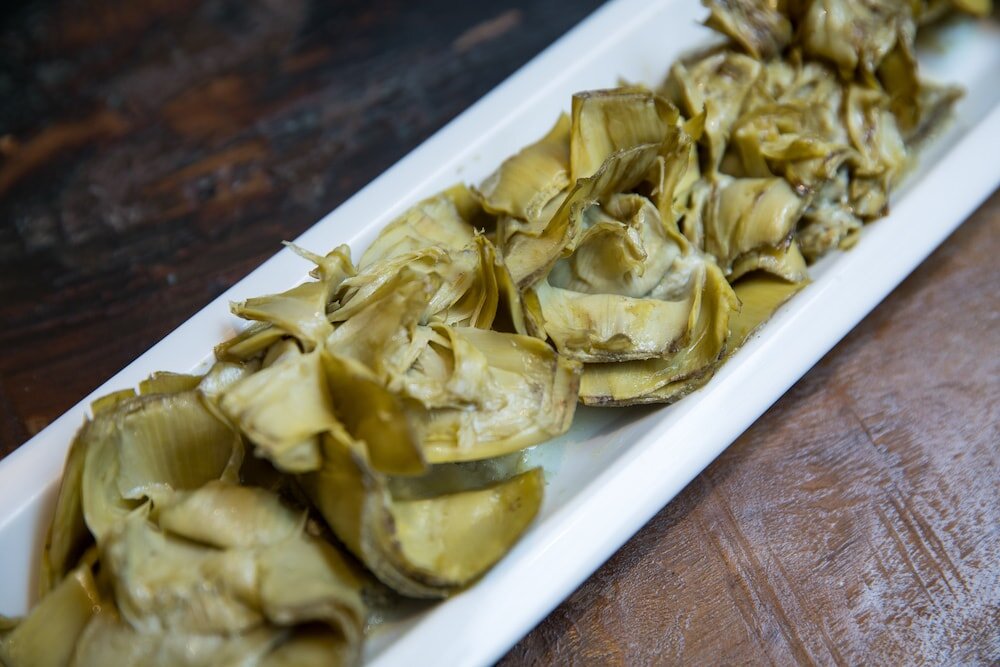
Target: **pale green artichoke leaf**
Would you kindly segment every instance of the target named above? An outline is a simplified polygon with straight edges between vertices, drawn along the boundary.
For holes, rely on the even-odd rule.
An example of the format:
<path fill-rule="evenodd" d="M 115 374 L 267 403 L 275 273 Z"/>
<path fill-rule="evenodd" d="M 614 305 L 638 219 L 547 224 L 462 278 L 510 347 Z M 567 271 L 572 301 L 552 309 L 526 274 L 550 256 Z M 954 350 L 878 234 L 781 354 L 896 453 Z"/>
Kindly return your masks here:
<path fill-rule="evenodd" d="M 304 476 L 303 485 L 323 516 L 342 542 L 384 583 L 401 594 L 411 597 L 441 598 L 459 590 L 479 577 L 511 548 L 536 515 L 541 502 L 544 483 L 539 468 L 489 487 L 419 500 L 393 501 L 384 477 L 370 470 L 361 450 L 327 439 L 324 443 L 324 465 L 323 470 Z"/>
<path fill-rule="evenodd" d="M 833 200 L 819 200 L 811 205 L 804 215 L 796 235 L 796 239 L 803 255 L 808 262 L 814 262 L 831 250 L 836 248 L 847 249 L 855 242 L 863 225 L 862 221 L 856 217 L 849 203 Z"/>
<path fill-rule="evenodd" d="M 79 637 L 93 617 L 100 612 L 102 601 L 91 571 L 91 563 L 82 563 L 53 586 L 27 616 L 11 629 L 0 632 L 0 664 L 10 667 L 59 667 L 69 664 Z"/>
<path fill-rule="evenodd" d="M 285 331 L 266 322 L 253 322 L 243 330 L 214 348 L 215 355 L 218 360 L 235 362 L 246 361 L 258 356 L 272 345 L 287 335 Z"/>
<path fill-rule="evenodd" d="M 257 553 L 258 589 L 263 612 L 272 624 L 286 626 L 323 623 L 330 629 L 323 636 L 340 640 L 356 657 L 363 635 L 363 628 L 367 614 L 361 595 L 365 575 L 332 545 L 322 540 L 303 535 L 300 539 L 268 545 Z"/>
<path fill-rule="evenodd" d="M 242 486 L 213 480 L 196 490 L 177 493 L 163 506 L 158 509 L 157 523 L 164 531 L 192 541 L 222 549 L 234 549 L 273 545 L 288 541 L 302 532 L 306 515 L 289 507 L 275 494 L 256 487 Z"/>
<path fill-rule="evenodd" d="M 192 390 L 198 386 L 201 380 L 201 376 L 163 371 L 156 371 L 139 384 L 139 395 L 179 393 Z"/>
<path fill-rule="evenodd" d="M 351 251 L 348 245 L 342 244 L 324 256 L 316 254 L 291 242 L 284 242 L 284 245 L 301 257 L 315 264 L 309 275 L 318 281 L 327 285 L 331 293 L 336 291 L 340 284 L 345 280 L 355 275 L 356 271 L 351 259 Z"/>
<path fill-rule="evenodd" d="M 889 109 L 889 98 L 883 91 L 851 85 L 848 90 L 845 109 L 846 127 L 852 143 L 860 157 L 853 166 L 853 178 L 878 178 L 886 183 L 886 190 L 907 165 L 907 153 L 905 143 L 897 125 L 895 117 Z"/>
<path fill-rule="evenodd" d="M 664 356 L 688 334 L 690 316 L 696 305 L 697 289 L 689 289 L 682 299 L 674 300 L 629 297 L 613 294 L 587 294 L 554 287 L 544 280 L 531 288 L 530 309 L 537 303 L 537 317 L 560 354 L 568 358 L 586 362 L 624 361 Z"/>
<path fill-rule="evenodd" d="M 122 390 L 118 390 L 93 400 L 90 407 L 92 415 L 97 415 L 104 412 L 111 412 L 120 405 L 128 402 L 135 398 L 138 394 L 134 389 L 129 388 Z"/>
<path fill-rule="evenodd" d="M 167 632 L 140 632 L 133 628 L 119 616 L 113 605 L 105 604 L 101 613 L 90 622 L 80 637 L 69 667 L 104 667 L 111 665 L 118 667 L 215 667 L 222 665 L 241 667 L 254 667 L 271 648 L 288 637 L 289 630 L 264 626 L 258 627 L 244 633 L 232 635 Z"/>
<path fill-rule="evenodd" d="M 614 294 L 636 298 L 648 295 L 660 284 L 677 259 L 687 250 L 687 242 L 673 223 L 662 220 L 656 207 L 645 196 L 630 194 L 616 194 L 608 198 L 604 205 L 591 207 L 583 214 L 584 229 L 572 255 L 559 260 L 548 277 L 548 281 L 553 287 L 591 294 Z"/>
<path fill-rule="evenodd" d="M 82 488 L 84 467 L 93 421 L 87 420 L 76 434 L 70 446 L 65 463 L 58 497 L 53 517 L 49 526 L 40 564 L 39 595 L 44 597 L 73 569 L 86 549 L 93 542 L 84 517 L 82 499 Z"/>
<path fill-rule="evenodd" d="M 420 475 L 426 468 L 423 452 L 410 421 L 406 404 L 402 397 L 390 391 L 376 374 L 362 363 L 349 357 L 328 352 L 323 355 L 324 372 L 348 436 L 332 432 L 327 434 L 326 439 L 341 442 L 359 441 L 366 447 L 368 459 L 375 470 L 388 474 L 401 475 Z"/>
<path fill-rule="evenodd" d="M 428 305 L 441 288 L 441 279 L 436 273 L 425 273 L 408 266 L 403 266 L 366 298 L 353 299 L 347 306 L 331 315 L 339 324 L 326 341 L 326 348 L 336 355 L 352 358 L 369 368 L 386 383 L 409 368 L 419 351 L 414 344 L 414 332 L 424 317 Z"/>
<path fill-rule="evenodd" d="M 303 516 L 284 507 L 276 495 L 265 490 L 234 486 L 213 485 L 187 495 L 159 513 L 161 531 L 140 509 L 129 516 L 111 535 L 103 547 L 102 561 L 112 577 L 118 609 L 132 627 L 143 633 L 217 634 L 226 635 L 246 633 L 265 625 L 284 627 L 325 623 L 330 633 L 358 646 L 366 613 L 361 598 L 363 574 L 331 545 L 302 532 Z M 198 518 L 206 519 L 211 525 L 197 526 Z M 170 532 L 164 522 L 181 533 Z M 211 528 L 222 531 L 213 538 Z"/>
<path fill-rule="evenodd" d="M 343 638 L 330 633 L 307 629 L 295 630 L 289 637 L 268 653 L 257 663 L 257 667 L 337 667 L 353 665 L 358 663 L 359 646 L 350 644 Z"/>
<path fill-rule="evenodd" d="M 955 10 L 967 13 L 977 17 L 987 17 L 993 12 L 993 5 L 992 0 L 950 0 L 950 4 Z"/>
<path fill-rule="evenodd" d="M 501 166 L 481 183 L 478 190 L 485 209 L 496 215 L 505 215 L 527 221 L 536 221 L 540 219 L 546 206 L 561 192 L 571 185 L 569 172 L 570 158 L 570 118 L 562 113 L 556 123 L 545 136 L 504 161 Z"/>
<path fill-rule="evenodd" d="M 802 104 L 775 104 L 760 107 L 742 116 L 734 125 L 731 145 L 739 155 L 743 175 L 758 178 L 782 175 L 798 193 L 813 192 L 834 176 L 844 163 L 856 155 L 850 146 L 830 139 L 811 130 L 806 119 L 815 113 L 815 107 Z"/>
<path fill-rule="evenodd" d="M 480 489 L 427 499 L 396 501 L 390 506 L 396 529 L 395 536 L 403 546 L 408 564 L 418 570 L 431 573 L 436 577 L 460 586 L 475 580 L 502 558 L 518 540 L 539 511 L 544 487 L 544 480 L 541 468 L 534 468 L 502 482 Z"/>
<path fill-rule="evenodd" d="M 200 380 L 197 387 L 199 392 L 212 403 L 216 403 L 227 388 L 260 369 L 260 360 L 251 360 L 246 362 L 217 361 Z"/>
<path fill-rule="evenodd" d="M 772 317 L 779 307 L 808 284 L 808 280 L 789 280 L 767 272 L 756 272 L 742 278 L 734 284 L 734 290 L 741 303 L 741 309 L 733 314 L 730 321 L 731 333 L 727 353 L 731 354 L 741 347 L 751 334 Z"/>
<path fill-rule="evenodd" d="M 152 394 L 121 404 L 115 411 L 97 414 L 85 432 L 87 442 L 81 486 L 83 512 L 88 528 L 100 544 L 106 533 L 147 498 L 159 503 L 168 499 L 176 491 L 196 488 L 209 481 L 218 479 L 236 481 L 244 453 L 241 439 L 229 424 L 215 416 L 195 391 L 176 394 Z"/>
<path fill-rule="evenodd" d="M 614 89 L 596 90 L 577 93 L 572 97 L 572 128 L 570 138 L 570 182 L 575 183 L 580 179 L 592 177 L 610 156 L 620 151 L 647 144 L 658 144 L 666 138 L 678 119 L 678 111 L 669 102 L 647 90 L 624 87 Z"/>
<path fill-rule="evenodd" d="M 420 319 L 420 323 L 440 322 L 462 326 L 490 327 L 495 319 L 500 301 L 499 274 L 506 271 L 498 257 L 495 246 L 483 235 L 477 233 L 471 241 L 461 248 L 449 250 L 436 246 L 423 248 L 371 264 L 354 277 L 345 282 L 339 299 L 341 306 L 330 313 L 330 320 L 336 323 L 348 321 L 373 300 L 385 298 L 386 287 L 395 280 L 398 284 L 401 271 L 431 276 L 436 284 L 435 290 L 426 300 Z"/>
<path fill-rule="evenodd" d="M 417 401 L 425 408 L 451 407 L 483 409 L 504 400 L 496 395 L 496 389 L 491 382 L 489 361 L 479 350 L 458 334 L 455 328 L 442 325 L 422 327 L 414 332 L 420 351 L 406 372 L 389 379 L 388 386 L 390 390 Z"/>
<path fill-rule="evenodd" d="M 580 401 L 586 405 L 613 406 L 671 402 L 703 384 L 687 382 L 712 373 L 726 348 L 731 314 L 739 308 L 738 300 L 721 270 L 713 262 L 705 262 L 705 279 L 693 329 L 686 345 L 675 353 L 661 358 L 610 364 L 602 363 L 585 365 L 580 387 Z"/>
<path fill-rule="evenodd" d="M 755 84 L 762 71 L 762 64 L 751 57 L 730 51 L 714 51 L 692 62 L 678 62 L 673 65 L 664 86 L 664 93 L 688 119 L 705 113 L 701 143 L 706 147 L 708 154 L 706 171 L 711 175 L 717 171 L 730 136 L 732 126 L 739 116 L 744 100 Z"/>
<path fill-rule="evenodd" d="M 432 498 L 446 494 L 469 491 L 507 480 L 522 471 L 524 460 L 524 452 L 520 451 L 491 458 L 472 461 L 431 465 L 423 475 L 415 477 L 389 477 L 387 481 L 391 497 L 395 500 L 411 500 Z"/>
<path fill-rule="evenodd" d="M 266 322 L 285 333 L 293 336 L 298 339 L 306 351 L 310 351 L 323 341 L 332 329 L 326 315 L 327 306 L 335 287 L 326 282 L 310 281 L 299 285 L 283 293 L 251 298 L 244 301 L 231 303 L 231 311 L 241 318 Z M 227 351 L 232 352 L 232 347 Z"/>
<path fill-rule="evenodd" d="M 117 607 L 130 626 L 143 633 L 226 634 L 245 632 L 263 624 L 265 619 L 258 605 L 257 564 L 254 553 L 249 550 L 222 550 L 210 548 L 165 534 L 148 520 L 147 513 L 141 509 L 132 513 L 110 531 L 102 545 L 101 563 L 111 574 Z"/>
<path fill-rule="evenodd" d="M 922 81 L 916 96 L 915 106 L 918 111 L 918 115 L 913 125 L 904 132 L 904 140 L 911 151 L 918 150 L 925 144 L 927 140 L 935 136 L 938 130 L 945 125 L 952 115 L 956 103 L 964 95 L 964 91 L 960 86 L 938 85 Z"/>
<path fill-rule="evenodd" d="M 734 262 L 732 270 L 728 278 L 731 283 L 735 283 L 741 277 L 755 271 L 762 271 L 790 282 L 808 282 L 809 278 L 805 259 L 800 250 L 797 242 L 793 239 L 786 244 L 775 246 L 767 246 L 743 255 Z"/>
<path fill-rule="evenodd" d="M 478 385 L 489 395 L 477 397 L 478 409 L 465 406 L 435 409 L 411 406 L 409 413 L 421 448 L 428 462 L 439 463 L 476 460 L 504 455 L 539 443 L 565 433 L 570 426 L 576 405 L 579 384 L 580 364 L 555 353 L 544 341 L 534 337 L 469 328 L 456 328 L 451 333 L 456 345 L 473 347 L 477 354 L 466 353 L 478 361 L 483 358 L 488 362 L 488 381 Z M 471 386 L 476 386 L 477 378 L 461 380 Z"/>
<path fill-rule="evenodd" d="M 467 191 L 462 185 L 419 202 L 386 226 L 363 254 L 358 264 L 358 269 L 361 273 L 377 262 L 389 259 L 430 247 L 438 247 L 448 251 L 461 249 L 470 243 L 475 235 L 475 228 L 462 215 L 462 207 L 467 206 L 465 199 Z"/>
<path fill-rule="evenodd" d="M 585 210 L 614 193 L 627 191 L 639 184 L 649 172 L 658 154 L 659 144 L 645 144 L 611 154 L 593 176 L 578 180 L 542 231 L 536 233 L 513 232 L 502 249 L 502 254 L 513 278 L 521 290 L 530 286 L 545 276 L 559 257 L 567 250 L 571 250 L 580 230 L 580 219 Z"/>
<path fill-rule="evenodd" d="M 734 261 L 742 255 L 766 246 L 776 246 L 787 243 L 806 207 L 806 201 L 795 192 L 783 178 L 729 178 L 720 180 L 710 201 L 705 220 L 705 250 L 714 257 L 726 274 L 731 270 Z"/>
<path fill-rule="evenodd" d="M 798 28 L 798 39 L 806 56 L 828 60 L 836 66 L 844 80 L 854 79 L 856 73 L 872 80 L 881 62 L 893 49 L 899 40 L 912 43 L 916 28 L 911 3 L 894 0 L 812 0 Z"/>
<path fill-rule="evenodd" d="M 701 177 L 697 141 L 693 135 L 688 132 L 694 120 L 671 127 L 660 146 L 659 155 L 647 179 L 651 187 L 650 198 L 654 203 L 665 225 L 669 228 L 674 228 L 687 209 L 693 191 L 701 181 Z"/>
<path fill-rule="evenodd" d="M 222 393 L 218 407 L 254 445 L 254 454 L 268 459 L 282 471 L 297 473 L 316 468 L 320 463 L 318 447 L 315 436 L 339 425 L 321 361 L 321 350 L 317 349 L 309 353 L 285 358 L 233 384 Z"/>
<path fill-rule="evenodd" d="M 781 53 L 792 40 L 792 25 L 786 16 L 778 10 L 776 3 L 772 4 L 751 0 L 703 0 L 703 3 L 711 12 L 705 24 L 730 38 L 751 56 L 759 60 L 765 60 Z"/>

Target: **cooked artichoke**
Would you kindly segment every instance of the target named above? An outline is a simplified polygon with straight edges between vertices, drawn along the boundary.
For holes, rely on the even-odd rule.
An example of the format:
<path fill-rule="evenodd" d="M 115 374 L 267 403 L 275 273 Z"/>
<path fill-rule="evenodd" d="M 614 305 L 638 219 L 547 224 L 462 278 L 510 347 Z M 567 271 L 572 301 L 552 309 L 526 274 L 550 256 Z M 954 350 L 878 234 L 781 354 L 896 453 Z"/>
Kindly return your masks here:
<path fill-rule="evenodd" d="M 672 402 L 700 386 L 711 374 L 726 348 L 731 313 L 739 307 L 736 296 L 720 269 L 713 262 L 705 262 L 700 296 L 692 311 L 694 323 L 685 345 L 675 353 L 659 358 L 618 363 L 586 364 L 580 384 L 580 401 L 587 405 L 612 406 Z"/>
<path fill-rule="evenodd" d="M 726 178 L 720 180 L 709 202 L 704 221 L 706 251 L 715 257 L 720 267 L 727 272 L 731 272 L 734 262 L 744 255 L 768 247 L 783 245 L 789 241 L 804 210 L 806 202 L 796 194 L 783 178 L 744 178 L 734 179 Z"/>
<path fill-rule="evenodd" d="M 80 635 L 100 609 L 100 595 L 91 572 L 92 562 L 83 562 L 52 588 L 33 609 L 30 615 L 6 632 L 0 627 L 0 664 L 10 667 L 57 667 L 70 664 Z"/>
<path fill-rule="evenodd" d="M 196 392 L 188 391 L 174 394 L 152 394 L 125 401 L 110 409 L 95 414 L 94 420 L 81 431 L 84 461 L 79 490 L 82 501 L 82 510 L 88 529 L 98 542 L 133 510 L 148 499 L 160 502 L 178 490 L 195 489 L 212 480 L 222 479 L 235 482 L 243 456 L 243 446 L 238 434 L 227 424 L 216 417 Z M 77 491 L 72 485 L 60 491 L 69 495 Z"/>
<path fill-rule="evenodd" d="M 523 290 L 545 277 L 552 266 L 564 251 L 576 242 L 582 223 L 581 218 L 586 210 L 612 194 L 629 191 L 644 180 L 657 158 L 658 144 L 643 144 L 611 154 L 593 176 L 578 180 L 540 231 L 525 226 L 510 231 L 501 252 L 514 280 Z"/>
<path fill-rule="evenodd" d="M 303 476 L 303 486 L 326 520 L 346 546 L 382 581 L 398 592 L 413 597 L 439 598 L 454 592 L 480 576 L 513 545 L 538 511 L 542 496 L 543 483 L 540 469 L 535 469 L 486 487 L 428 498 L 397 500 L 392 498 L 386 478 L 371 469 L 362 448 L 330 438 L 323 438 L 324 464 L 322 470 Z"/>
<path fill-rule="evenodd" d="M 459 185 L 416 203 L 385 227 L 355 265 L 347 245 L 321 255 L 287 244 L 313 265 L 309 280 L 285 292 L 233 303 L 232 310 L 251 324 L 215 349 L 217 361 L 204 376 L 159 372 L 132 388 L 100 398 L 72 443 L 41 564 L 41 601 L 25 619 L 0 619 L 0 662 L 9 667 L 40 665 L 239 665 L 250 667 L 351 664 L 359 658 L 366 596 L 446 597 L 477 580 L 516 543 L 540 509 L 545 481 L 539 468 L 521 472 L 522 450 L 568 431 L 578 402 L 598 407 L 673 402 L 708 383 L 719 366 L 810 279 L 806 263 L 856 242 L 865 223 L 886 214 L 891 190 L 905 173 L 914 151 L 945 119 L 961 91 L 921 80 L 913 48 L 916 30 L 952 10 L 988 15 L 991 0 L 781 0 L 703 0 L 710 13 L 706 23 L 730 40 L 676 63 L 658 92 L 635 85 L 579 93 L 545 136 L 502 163 L 476 190 Z M 337 538 L 375 577 L 369 578 L 328 539 Z"/>

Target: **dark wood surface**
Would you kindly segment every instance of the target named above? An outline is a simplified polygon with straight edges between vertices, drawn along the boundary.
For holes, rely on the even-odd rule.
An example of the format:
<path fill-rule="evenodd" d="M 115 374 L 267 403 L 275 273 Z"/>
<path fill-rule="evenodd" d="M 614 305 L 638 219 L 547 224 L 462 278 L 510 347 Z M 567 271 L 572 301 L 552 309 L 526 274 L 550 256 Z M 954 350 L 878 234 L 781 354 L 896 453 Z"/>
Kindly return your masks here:
<path fill-rule="evenodd" d="M 4 6 L 0 34 L 0 456 L 7 454 L 242 276 L 465 108 L 592 10 L 599 2 L 326 2 L 319 0 L 69 0 Z M 505 664 L 596 664 L 814 662 L 828 664 L 991 663 L 1000 660 L 1000 303 L 996 257 L 1000 256 L 1000 195 L 995 195 L 949 241 L 738 441 L 503 660 Z"/>

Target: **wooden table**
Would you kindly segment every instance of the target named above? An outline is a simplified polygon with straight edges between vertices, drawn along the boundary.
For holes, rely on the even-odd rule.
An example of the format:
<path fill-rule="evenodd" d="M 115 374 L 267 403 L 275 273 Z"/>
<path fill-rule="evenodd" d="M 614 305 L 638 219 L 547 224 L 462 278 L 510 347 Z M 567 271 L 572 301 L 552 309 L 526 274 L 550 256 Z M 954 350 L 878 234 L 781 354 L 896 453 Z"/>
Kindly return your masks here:
<path fill-rule="evenodd" d="M 34 2 L 7 9 L 0 30 L 0 456 L 7 454 L 115 372 L 392 163 L 592 10 L 596 0 L 480 3 L 185 0 Z M 860 664 L 991 662 L 1000 659 L 1000 296 L 1000 195 L 995 195 L 949 241 L 700 477 L 507 656 L 504 664 L 587 663 L 597 664 L 793 662 Z"/>

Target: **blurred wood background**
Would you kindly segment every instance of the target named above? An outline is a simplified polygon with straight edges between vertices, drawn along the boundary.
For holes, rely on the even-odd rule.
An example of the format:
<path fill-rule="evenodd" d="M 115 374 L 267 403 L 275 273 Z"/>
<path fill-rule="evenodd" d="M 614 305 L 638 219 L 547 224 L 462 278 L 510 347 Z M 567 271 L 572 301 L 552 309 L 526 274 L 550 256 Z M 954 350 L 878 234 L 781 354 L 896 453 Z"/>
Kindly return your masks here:
<path fill-rule="evenodd" d="M 594 9 L 596 0 L 518 2 L 255 0 L 64 0 L 5 4 L 0 16 L 0 456 L 6 455 L 306 228 L 426 138 Z M 503 660 L 504 664 L 820 663 L 825 664 L 995 664 L 1000 658 L 1000 281 L 1000 195 L 995 194 L 960 230 L 754 426 Z"/>

